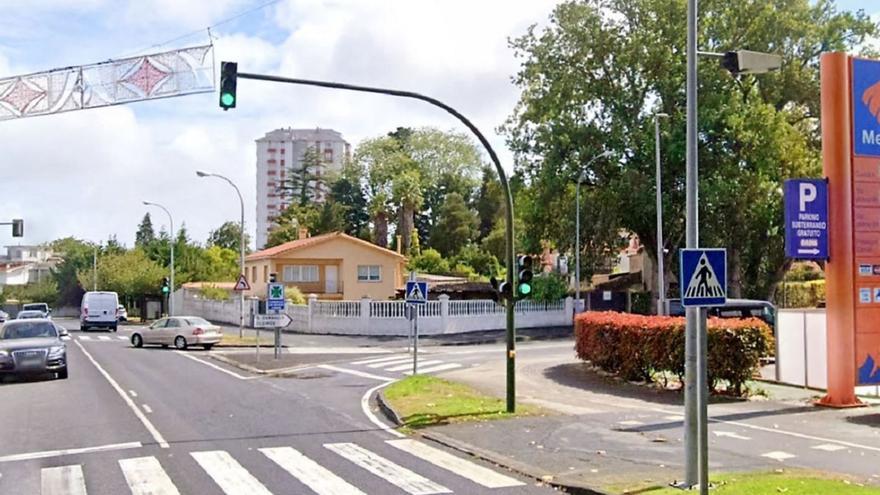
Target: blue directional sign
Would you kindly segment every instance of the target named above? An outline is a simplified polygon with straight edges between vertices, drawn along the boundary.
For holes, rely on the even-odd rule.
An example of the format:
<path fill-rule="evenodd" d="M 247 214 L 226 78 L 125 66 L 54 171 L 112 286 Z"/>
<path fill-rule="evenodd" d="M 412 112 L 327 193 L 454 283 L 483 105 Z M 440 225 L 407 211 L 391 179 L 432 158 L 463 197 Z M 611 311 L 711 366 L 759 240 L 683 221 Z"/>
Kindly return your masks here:
<path fill-rule="evenodd" d="M 855 155 L 880 157 L 880 61 L 854 58 L 852 62 L 852 83 L 853 139 Z"/>
<path fill-rule="evenodd" d="M 681 249 L 680 254 L 681 280 L 681 304 L 686 307 L 691 306 L 700 307 L 721 305 L 725 303 L 727 291 L 726 274 L 726 249 Z"/>
<path fill-rule="evenodd" d="M 426 282 L 421 282 L 409 281 L 406 283 L 405 294 L 405 302 L 411 304 L 426 304 L 428 299 L 428 290 Z"/>
<path fill-rule="evenodd" d="M 828 221 L 827 182 L 823 179 L 792 179 L 785 182 L 784 190 L 785 210 L 785 250 L 787 258 L 828 260 Z"/>
<path fill-rule="evenodd" d="M 286 302 L 284 284 L 278 283 L 269 283 L 267 289 L 267 311 L 272 312 L 283 312 L 286 306 Z"/>

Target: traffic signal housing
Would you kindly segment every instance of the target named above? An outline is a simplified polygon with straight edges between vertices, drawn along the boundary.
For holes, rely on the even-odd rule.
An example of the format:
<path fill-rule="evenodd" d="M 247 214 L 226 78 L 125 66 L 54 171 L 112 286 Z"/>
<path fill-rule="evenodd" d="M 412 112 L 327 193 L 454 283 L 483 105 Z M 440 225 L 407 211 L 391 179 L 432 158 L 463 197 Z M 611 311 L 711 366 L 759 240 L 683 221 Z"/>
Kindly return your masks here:
<path fill-rule="evenodd" d="M 169 294 L 170 290 L 169 281 L 168 277 L 164 277 L 163 280 L 161 290 L 163 295 Z"/>
<path fill-rule="evenodd" d="M 220 107 L 225 111 L 236 107 L 237 67 L 237 62 L 221 62 L 219 102 Z"/>
<path fill-rule="evenodd" d="M 24 233 L 24 226 L 23 219 L 12 219 L 12 237 L 23 237 Z"/>
<path fill-rule="evenodd" d="M 277 277 L 276 273 L 270 273 L 269 276 L 269 283 L 276 283 L 276 277 Z"/>
<path fill-rule="evenodd" d="M 529 297 L 532 292 L 532 287 L 533 273 L 532 269 L 533 265 L 533 260 L 531 256 L 525 255 L 518 258 L 518 262 L 517 293 L 517 298 L 520 299 Z"/>
<path fill-rule="evenodd" d="M 493 289 L 491 298 L 497 303 L 501 303 L 512 296 L 509 284 L 505 281 L 500 281 L 494 276 L 490 278 L 490 283 Z"/>

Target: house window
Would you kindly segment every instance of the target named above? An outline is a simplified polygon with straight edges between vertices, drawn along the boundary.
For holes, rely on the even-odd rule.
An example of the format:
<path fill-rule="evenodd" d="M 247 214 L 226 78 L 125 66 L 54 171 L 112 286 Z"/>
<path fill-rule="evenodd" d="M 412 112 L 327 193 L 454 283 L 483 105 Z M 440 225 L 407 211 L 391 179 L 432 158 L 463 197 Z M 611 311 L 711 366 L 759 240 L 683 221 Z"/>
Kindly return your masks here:
<path fill-rule="evenodd" d="M 358 282 L 374 282 L 381 281 L 381 265 L 358 265 Z"/>
<path fill-rule="evenodd" d="M 251 281 L 252 283 L 256 283 L 257 281 L 256 276 L 257 278 L 257 270 L 256 266 L 253 266 L 251 272 Z"/>
<path fill-rule="evenodd" d="M 318 270 L 318 266 L 314 265 L 291 265 L 289 266 L 285 266 L 283 272 L 283 282 L 319 282 Z"/>
<path fill-rule="evenodd" d="M 269 279 L 268 274 L 268 265 L 264 265 L 263 268 L 263 278 L 265 282 L 268 282 Z"/>

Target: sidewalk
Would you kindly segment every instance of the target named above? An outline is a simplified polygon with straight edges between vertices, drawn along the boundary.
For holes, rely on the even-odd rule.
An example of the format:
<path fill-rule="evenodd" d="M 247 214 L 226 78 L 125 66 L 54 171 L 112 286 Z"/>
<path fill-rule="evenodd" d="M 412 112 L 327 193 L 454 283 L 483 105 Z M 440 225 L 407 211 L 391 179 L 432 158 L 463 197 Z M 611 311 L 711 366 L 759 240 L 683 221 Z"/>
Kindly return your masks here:
<path fill-rule="evenodd" d="M 530 353 L 523 346 L 518 354 L 518 401 L 536 404 L 560 414 L 500 421 L 444 425 L 423 431 L 426 436 L 508 467 L 563 486 L 586 488 L 585 493 L 620 493 L 649 486 L 666 485 L 683 477 L 684 462 L 682 394 L 626 383 L 598 373 L 568 354 Z M 810 403 L 817 392 L 760 383 L 770 399 L 744 401 L 714 398 L 710 406 L 710 473 L 801 468 L 850 475 L 854 482 L 880 484 L 880 413 L 870 407 L 842 410 L 818 408 Z M 504 396 L 504 362 L 497 360 L 478 367 L 444 374 L 444 378 L 462 382 L 497 396 Z"/>

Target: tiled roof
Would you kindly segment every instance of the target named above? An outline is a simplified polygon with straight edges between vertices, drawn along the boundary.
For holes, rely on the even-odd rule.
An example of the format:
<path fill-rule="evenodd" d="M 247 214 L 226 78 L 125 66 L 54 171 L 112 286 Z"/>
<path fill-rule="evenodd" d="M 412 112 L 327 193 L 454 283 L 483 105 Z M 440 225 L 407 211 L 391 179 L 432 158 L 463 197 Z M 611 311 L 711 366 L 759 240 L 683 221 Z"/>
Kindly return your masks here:
<path fill-rule="evenodd" d="M 346 234 L 342 232 L 333 232 L 329 233 L 292 241 L 276 246 L 252 253 L 246 257 L 246 260 L 251 261 L 269 258 L 294 250 L 303 248 L 331 240 L 332 239 L 339 238 L 360 244 L 366 247 L 382 251 L 385 254 L 405 259 L 405 257 L 391 250 L 379 246 L 372 243 Z"/>

